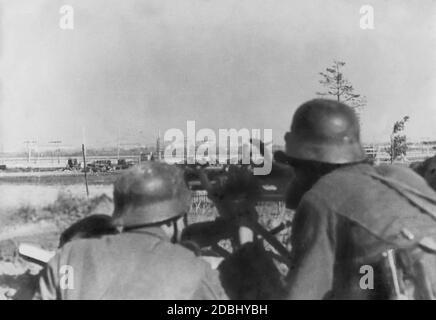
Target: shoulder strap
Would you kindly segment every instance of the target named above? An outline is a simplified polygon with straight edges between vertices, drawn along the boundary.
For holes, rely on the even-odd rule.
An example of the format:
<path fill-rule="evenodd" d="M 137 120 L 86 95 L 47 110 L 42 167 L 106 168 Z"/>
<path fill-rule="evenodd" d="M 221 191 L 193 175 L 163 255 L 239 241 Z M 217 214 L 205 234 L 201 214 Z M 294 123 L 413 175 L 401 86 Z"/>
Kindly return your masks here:
<path fill-rule="evenodd" d="M 421 192 L 421 191 L 395 179 L 390 178 L 380 175 L 376 173 L 365 173 L 365 174 L 381 182 L 397 192 L 407 199 L 413 204 L 429 215 L 436 221 L 436 197 L 432 197 L 425 194 Z"/>

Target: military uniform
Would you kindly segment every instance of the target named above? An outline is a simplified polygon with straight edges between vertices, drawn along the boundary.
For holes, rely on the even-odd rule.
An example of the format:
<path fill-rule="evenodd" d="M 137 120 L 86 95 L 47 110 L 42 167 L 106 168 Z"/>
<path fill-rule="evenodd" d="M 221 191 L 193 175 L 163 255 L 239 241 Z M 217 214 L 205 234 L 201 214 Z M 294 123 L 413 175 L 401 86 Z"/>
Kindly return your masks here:
<path fill-rule="evenodd" d="M 435 198 L 436 194 L 425 182 L 422 178 L 409 169 L 392 166 L 374 167 L 368 164 L 353 164 L 335 170 L 321 178 L 303 197 L 296 211 L 291 241 L 292 247 L 293 264 L 289 274 L 289 299 L 321 299 L 325 298 L 344 299 L 388 299 L 389 281 L 381 268 L 383 259 L 382 253 L 391 248 L 397 248 L 407 253 L 407 257 L 412 258 L 434 250 L 436 246 L 436 220 L 403 196 L 398 191 L 376 179 L 372 175 L 391 178 L 410 187 L 431 198 Z M 429 296 L 420 298 L 431 298 L 436 292 L 436 262 L 434 254 L 430 259 L 434 265 L 427 270 L 435 270 L 426 276 Z M 362 286 L 362 266 L 371 266 L 374 271 L 374 288 Z M 427 208 L 436 212 L 436 206 L 426 202 Z"/>
<path fill-rule="evenodd" d="M 212 270 L 209 264 L 197 257 L 190 251 L 180 245 L 171 243 L 177 241 L 182 219 L 189 208 L 191 193 L 187 187 L 182 172 L 176 167 L 163 163 L 149 162 L 133 168 L 122 174 L 114 184 L 114 210 L 110 224 L 118 233 L 107 234 L 99 238 L 73 240 L 66 243 L 48 264 L 40 278 L 40 296 L 44 299 L 225 299 L 226 296 L 219 281 L 218 273 Z M 97 233 L 92 223 L 72 228 L 73 237 L 80 230 L 93 234 Z"/>
<path fill-rule="evenodd" d="M 157 227 L 149 227 L 129 231 L 120 234 L 104 236 L 100 238 L 75 240 L 66 244 L 47 265 L 40 278 L 39 291 L 40 298 L 45 299 L 223 299 L 227 298 L 220 284 L 217 271 L 212 270 L 208 263 L 196 257 L 188 250 L 179 245 L 172 244 L 163 231 Z M 68 280 L 73 284 L 65 282 L 67 276 L 61 273 L 61 266 L 70 266 Z"/>
<path fill-rule="evenodd" d="M 360 141 L 359 121 L 353 109 L 337 100 L 314 99 L 302 104 L 294 114 L 289 132 L 285 134 L 287 162 L 294 167 L 295 177 L 289 188 L 287 203 L 291 208 L 297 208 L 293 223 L 291 240 L 292 256 L 287 297 L 291 299 L 405 299 L 435 299 L 436 287 L 436 195 L 421 177 L 409 169 L 392 166 L 374 167 L 368 163 L 366 154 Z"/>
<path fill-rule="evenodd" d="M 414 169 L 417 173 L 421 175 L 434 190 L 436 190 L 436 156 L 432 156 L 434 157 L 427 158 L 425 161 L 417 163 L 412 163 L 410 167 Z"/>

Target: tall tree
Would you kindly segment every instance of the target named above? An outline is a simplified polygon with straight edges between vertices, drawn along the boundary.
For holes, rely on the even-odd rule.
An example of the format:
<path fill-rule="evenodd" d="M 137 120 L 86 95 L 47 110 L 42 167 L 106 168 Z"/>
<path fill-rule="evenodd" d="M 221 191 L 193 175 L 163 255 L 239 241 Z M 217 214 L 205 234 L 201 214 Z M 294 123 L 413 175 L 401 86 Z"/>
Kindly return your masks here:
<path fill-rule="evenodd" d="M 405 116 L 400 120 L 395 122 L 393 128 L 390 140 L 390 144 L 385 151 L 389 154 L 391 163 L 396 159 L 401 156 L 405 156 L 407 152 L 407 142 L 406 135 L 402 134 L 404 131 L 406 122 L 409 120 L 409 116 Z"/>
<path fill-rule="evenodd" d="M 320 83 L 325 87 L 327 91 L 323 92 L 317 92 L 318 96 L 323 96 L 332 97 L 338 101 L 343 102 L 347 104 L 354 109 L 359 118 L 363 108 L 366 104 L 366 98 L 359 94 L 355 93 L 355 89 L 349 81 L 349 80 L 344 77 L 342 70 L 346 63 L 341 61 L 334 60 L 333 65 L 327 68 L 326 68 L 325 72 L 320 72 L 321 78 Z"/>

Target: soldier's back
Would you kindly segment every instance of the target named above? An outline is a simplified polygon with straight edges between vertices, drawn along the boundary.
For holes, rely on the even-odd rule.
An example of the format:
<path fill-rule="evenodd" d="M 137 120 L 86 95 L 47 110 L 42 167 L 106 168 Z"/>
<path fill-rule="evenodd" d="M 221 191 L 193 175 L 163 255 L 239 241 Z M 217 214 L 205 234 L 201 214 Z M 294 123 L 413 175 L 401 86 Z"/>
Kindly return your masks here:
<path fill-rule="evenodd" d="M 331 210 L 362 228 L 367 230 L 373 235 L 390 242 L 402 243 L 397 235 L 408 231 L 415 236 L 415 240 L 422 234 L 436 233 L 436 220 L 428 214 L 424 213 L 422 209 L 412 203 L 395 188 L 376 177 L 385 178 L 389 181 L 398 182 L 402 186 L 413 189 L 427 197 L 436 199 L 436 193 L 426 184 L 425 180 L 408 168 L 389 165 L 374 167 L 367 164 L 362 164 L 342 168 L 334 171 L 321 179 L 310 192 L 324 199 L 328 202 Z M 436 210 L 436 206 L 425 204 L 431 207 Z"/>
<path fill-rule="evenodd" d="M 424 242 L 428 245 L 430 250 L 436 250 L 436 221 L 431 212 L 436 213 L 436 205 L 425 200 L 425 198 L 436 199 L 436 194 L 426 183 L 422 178 L 410 169 L 391 165 L 376 167 L 365 164 L 348 166 L 334 171 L 320 179 L 316 185 L 308 192 L 306 201 L 319 201 L 327 206 L 326 213 L 334 216 L 334 237 L 336 261 L 336 274 L 333 285 L 333 294 L 335 298 L 386 298 L 385 294 L 390 290 L 387 277 L 383 270 L 384 261 L 382 257 L 390 249 L 395 249 L 412 252 Z M 375 290 L 361 290 L 362 266 L 370 266 L 374 268 L 375 280 Z M 420 195 L 409 194 L 410 189 Z"/>
<path fill-rule="evenodd" d="M 110 235 L 97 239 L 90 239 L 76 240 L 69 243 L 60 251 L 50 263 L 51 273 L 53 273 L 54 286 L 46 285 L 51 281 L 43 281 L 41 291 L 49 298 L 55 286 L 61 299 L 221 299 L 225 298 L 219 282 L 217 272 L 212 270 L 208 264 L 195 256 L 188 250 L 178 245 L 171 244 L 160 228 L 148 228 L 114 235 Z M 60 277 L 54 273 L 63 265 L 71 266 L 74 273 L 74 287 L 59 290 Z"/>

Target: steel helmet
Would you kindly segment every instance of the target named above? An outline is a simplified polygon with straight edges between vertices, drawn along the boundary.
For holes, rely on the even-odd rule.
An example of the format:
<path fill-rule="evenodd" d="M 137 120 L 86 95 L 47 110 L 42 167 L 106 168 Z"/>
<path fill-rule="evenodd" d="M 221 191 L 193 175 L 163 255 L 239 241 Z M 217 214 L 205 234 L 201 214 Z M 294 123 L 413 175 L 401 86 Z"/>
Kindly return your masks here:
<path fill-rule="evenodd" d="M 350 107 L 344 104 L 333 100 L 321 99 L 314 99 L 305 103 L 298 108 L 294 115 L 291 126 L 291 131 L 286 133 L 285 137 L 286 145 L 286 154 L 291 158 L 302 160 L 307 160 L 335 164 L 341 164 L 357 162 L 364 160 L 366 156 L 360 141 L 359 122 L 355 113 Z"/>
<path fill-rule="evenodd" d="M 113 214 L 114 224 L 118 226 L 129 227 L 143 225 L 160 223 L 185 214 L 189 209 L 191 197 L 191 193 L 185 182 L 182 170 L 176 167 L 165 163 L 153 162 L 147 162 L 146 164 L 131 168 L 117 180 L 114 185 L 114 210 Z"/>

